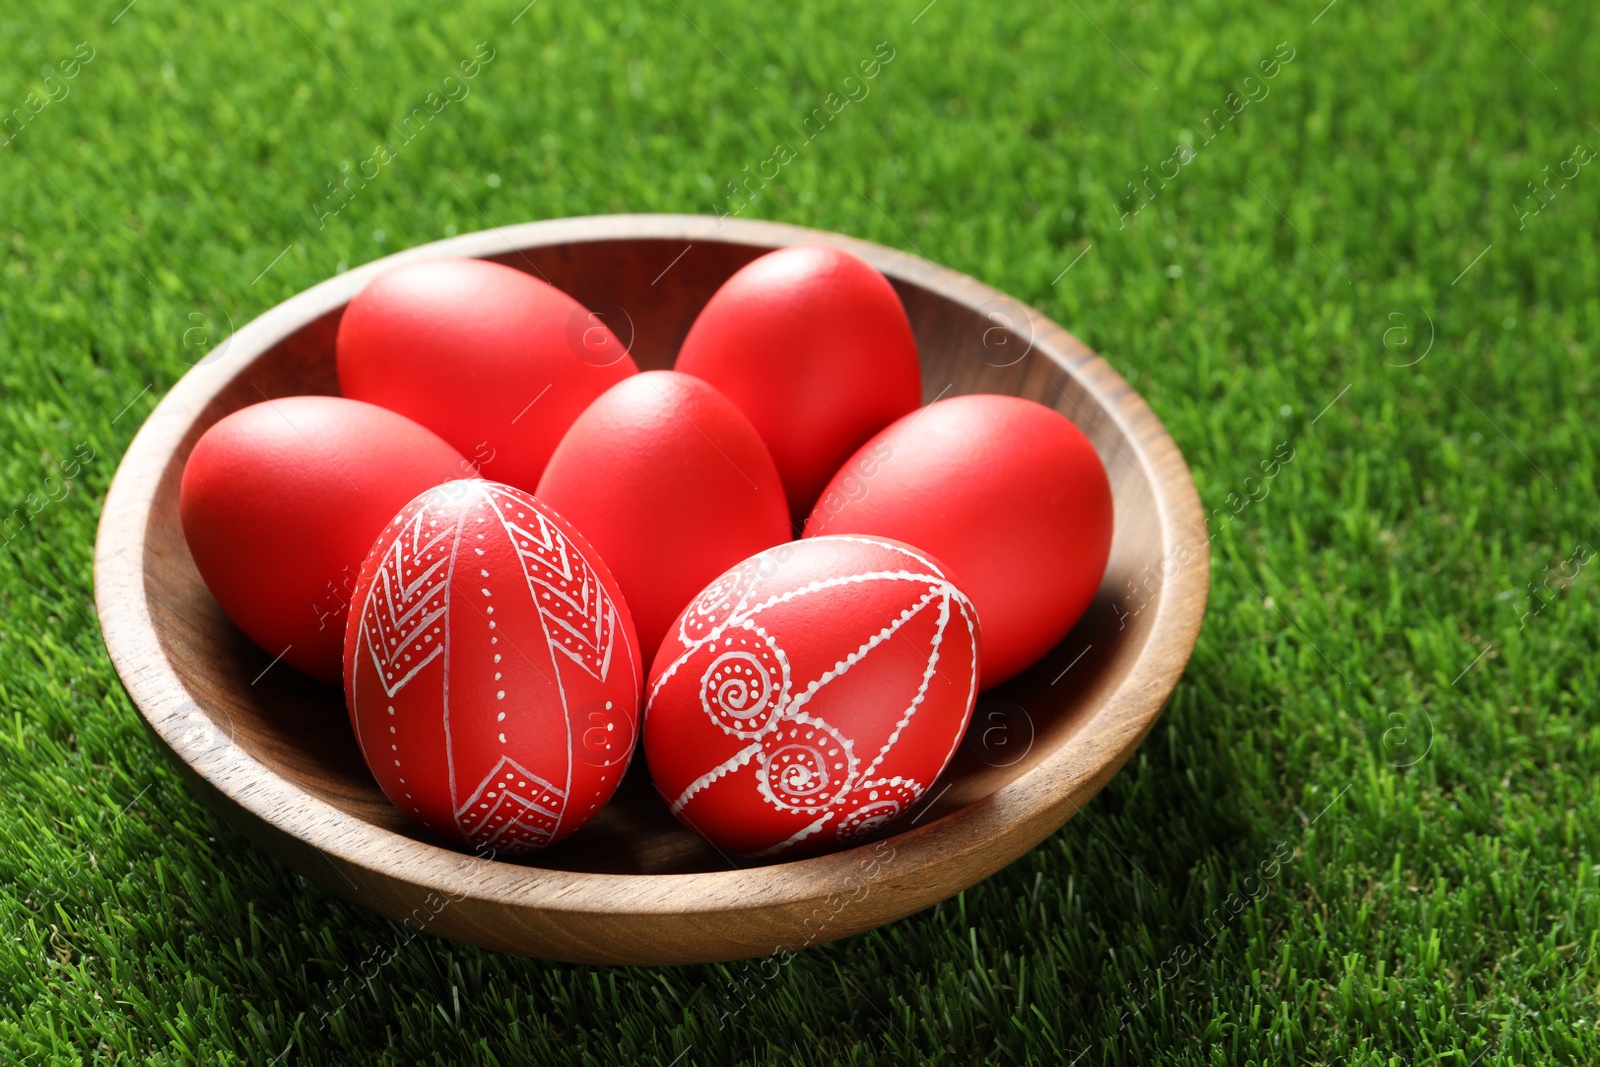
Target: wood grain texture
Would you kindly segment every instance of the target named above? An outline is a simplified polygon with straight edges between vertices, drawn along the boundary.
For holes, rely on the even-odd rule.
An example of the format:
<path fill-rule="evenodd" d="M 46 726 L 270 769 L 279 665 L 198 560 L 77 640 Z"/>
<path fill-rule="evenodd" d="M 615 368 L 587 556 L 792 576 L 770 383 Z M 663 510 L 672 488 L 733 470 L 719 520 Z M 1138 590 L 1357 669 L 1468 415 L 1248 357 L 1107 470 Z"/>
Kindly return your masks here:
<path fill-rule="evenodd" d="M 245 834 L 317 883 L 355 903 L 437 934 L 495 949 L 575 962 L 653 964 L 735 960 L 848 936 L 925 909 L 1001 869 L 1076 814 L 1125 762 L 1152 726 L 1194 648 L 1208 591 L 1209 553 L 1203 514 L 1186 464 L 1157 418 L 1118 374 L 1058 325 L 991 288 L 917 257 L 847 237 L 775 223 L 650 215 L 563 219 L 468 234 L 397 254 L 328 280 L 260 316 L 231 337 L 218 360 L 192 369 L 162 401 L 133 440 L 108 493 L 96 545 L 96 602 L 108 649 L 135 706 L 198 791 Z M 571 840 L 520 862 L 484 860 L 434 843 L 387 802 L 361 762 L 339 692 L 271 662 L 225 619 L 198 575 L 181 534 L 176 500 L 182 467 L 199 435 L 223 415 L 264 398 L 336 391 L 332 342 L 343 307 L 373 276 L 402 261 L 449 256 L 488 258 L 543 277 L 601 313 L 644 368 L 668 367 L 697 312 L 729 274 L 770 249 L 806 242 L 832 243 L 860 255 L 890 278 L 908 309 L 923 360 L 924 398 L 982 392 L 1021 394 L 1062 410 L 1090 436 L 1111 475 L 1116 511 L 1112 556 L 1100 592 L 1085 617 L 1054 651 L 1017 679 L 981 695 L 967 739 L 912 826 L 878 842 L 817 858 L 738 868 L 673 821 L 636 762 L 613 801 Z"/>

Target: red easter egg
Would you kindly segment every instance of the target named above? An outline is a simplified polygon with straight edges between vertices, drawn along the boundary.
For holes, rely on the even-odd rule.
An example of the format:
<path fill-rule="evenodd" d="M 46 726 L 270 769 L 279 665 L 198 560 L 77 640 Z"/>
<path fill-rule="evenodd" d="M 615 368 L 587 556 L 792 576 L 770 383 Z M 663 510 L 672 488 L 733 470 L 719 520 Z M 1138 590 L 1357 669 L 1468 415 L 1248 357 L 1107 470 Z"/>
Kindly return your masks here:
<path fill-rule="evenodd" d="M 784 482 L 791 511 L 797 520 L 807 512 L 834 471 L 870 436 L 921 403 L 921 379 L 915 340 L 904 308 L 890 283 L 876 270 L 853 254 L 832 246 L 802 245 L 771 252 L 740 269 L 716 292 L 694 322 L 679 352 L 675 369 L 709 380 L 743 411 L 768 445 Z"/>
<path fill-rule="evenodd" d="M 530 851 L 563 839 L 584 824 L 610 798 L 628 765 L 636 736 L 642 676 L 633 626 L 614 580 L 591 546 L 554 512 L 523 490 L 484 480 L 462 480 L 435 487 L 412 501 L 382 530 L 363 566 L 345 640 L 345 684 L 351 720 L 365 761 L 384 793 L 401 811 L 441 837 L 491 856 Z"/>
<path fill-rule="evenodd" d="M 907 812 L 946 767 L 967 725 L 977 692 L 979 641 L 977 617 L 968 600 L 932 557 L 901 543 L 868 537 L 825 537 L 781 544 L 720 575 L 684 612 L 653 663 L 642 741 L 654 783 L 677 817 L 723 850 L 740 855 L 793 857 L 843 847 L 873 834 Z"/>
<path fill-rule="evenodd" d="M 805 535 L 866 534 L 894 538 L 919 546 L 944 561 L 976 607 L 984 632 L 983 687 L 1014 677 L 1056 645 L 1082 616 L 1099 586 L 1109 557 L 1113 524 L 1112 494 L 1105 469 L 1088 438 L 1062 414 L 1033 401 L 1011 396 L 971 395 L 942 400 L 894 423 L 861 448 L 828 484 L 806 524 Z"/>
<path fill-rule="evenodd" d="M 336 347 L 341 393 L 392 409 L 432 429 L 474 461 L 485 476 L 532 490 L 565 431 L 590 402 L 611 385 L 638 370 L 626 350 L 599 317 L 556 288 L 519 270 L 480 259 L 410 262 L 379 275 L 349 303 L 339 324 Z"/>
<path fill-rule="evenodd" d="M 180 488 L 179 517 L 196 567 L 221 608 L 253 642 L 288 665 L 335 685 L 341 680 L 346 616 L 362 562 L 374 540 L 401 506 L 428 487 L 473 473 L 472 465 L 445 441 L 415 422 L 380 407 L 338 397 L 300 396 L 260 402 L 223 417 L 200 437 L 186 463 Z"/>
<path fill-rule="evenodd" d="M 790 539 L 789 513 L 779 475 L 761 438 L 736 406 L 703 380 L 672 371 L 652 371 L 629 377 L 608 390 L 580 416 L 555 452 L 539 484 L 536 495 L 584 533 L 615 575 L 635 623 L 644 660 L 649 660 L 681 610 L 716 576 L 754 553 Z"/>

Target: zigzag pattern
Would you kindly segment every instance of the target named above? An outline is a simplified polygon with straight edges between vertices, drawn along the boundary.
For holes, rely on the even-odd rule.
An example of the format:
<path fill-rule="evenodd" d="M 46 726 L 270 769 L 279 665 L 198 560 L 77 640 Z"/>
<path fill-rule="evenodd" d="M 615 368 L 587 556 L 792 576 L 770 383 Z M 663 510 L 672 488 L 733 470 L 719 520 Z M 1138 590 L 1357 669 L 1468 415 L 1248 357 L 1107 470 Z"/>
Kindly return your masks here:
<path fill-rule="evenodd" d="M 443 652 L 442 621 L 449 604 L 449 575 L 457 524 L 429 518 L 430 512 L 424 507 L 414 516 L 388 549 L 370 586 L 363 608 L 361 634 L 386 693 L 391 698 Z"/>
<path fill-rule="evenodd" d="M 618 616 L 597 575 L 561 531 L 542 514 L 492 487 L 487 491 L 495 511 L 516 550 L 554 650 L 559 650 L 593 677 L 603 681 L 608 674 L 615 645 Z"/>

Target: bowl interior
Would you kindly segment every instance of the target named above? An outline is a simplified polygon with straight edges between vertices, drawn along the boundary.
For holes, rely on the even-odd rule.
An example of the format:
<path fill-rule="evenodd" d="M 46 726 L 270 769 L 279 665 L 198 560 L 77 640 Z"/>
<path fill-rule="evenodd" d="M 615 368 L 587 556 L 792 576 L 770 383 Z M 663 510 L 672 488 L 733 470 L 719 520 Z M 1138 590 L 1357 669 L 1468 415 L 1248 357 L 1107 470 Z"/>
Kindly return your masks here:
<path fill-rule="evenodd" d="M 924 400 L 967 393 L 1006 393 L 1032 398 L 1065 413 L 1091 438 L 1111 477 L 1116 514 L 1112 556 L 1098 595 L 1082 621 L 1053 651 L 1021 677 L 981 694 L 966 740 L 915 821 L 929 823 L 978 800 L 1024 775 L 1067 743 L 1126 677 L 1147 640 L 1163 591 L 1163 542 L 1159 502 L 1126 426 L 1068 367 L 1093 360 L 1091 354 L 1059 329 L 1035 338 L 1035 320 L 1020 305 L 1000 297 L 973 308 L 890 268 L 916 334 L 922 360 Z M 342 308 L 301 326 L 241 369 L 190 429 L 162 473 L 146 533 L 144 571 L 151 620 L 174 672 L 189 692 L 213 694 L 203 710 L 218 731 L 276 774 L 359 820 L 424 842 L 431 839 L 388 802 L 364 767 L 348 723 L 341 692 L 277 665 L 227 622 L 193 566 L 179 524 L 177 501 L 182 467 L 198 436 L 223 415 L 266 398 L 337 391 L 333 344 Z M 546 279 L 600 314 L 644 368 L 668 368 L 698 311 L 725 279 L 770 247 L 720 241 L 686 243 L 680 239 L 621 238 L 581 241 L 515 251 L 489 257 Z M 520 861 L 540 868 L 581 872 L 656 874 L 726 870 L 729 861 L 675 821 L 650 786 L 638 759 L 613 800 L 591 822 L 562 844 Z M 1111 375 L 1098 392 L 1129 391 Z"/>

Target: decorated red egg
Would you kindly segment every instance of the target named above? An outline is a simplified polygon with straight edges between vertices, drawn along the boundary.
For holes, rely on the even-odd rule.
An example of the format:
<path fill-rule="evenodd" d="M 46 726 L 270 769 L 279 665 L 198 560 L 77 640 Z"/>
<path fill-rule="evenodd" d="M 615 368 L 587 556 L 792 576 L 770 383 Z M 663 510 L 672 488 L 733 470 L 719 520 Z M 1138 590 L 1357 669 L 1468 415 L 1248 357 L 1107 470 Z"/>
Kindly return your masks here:
<path fill-rule="evenodd" d="M 648 662 L 678 614 L 708 582 L 739 561 L 790 538 L 789 514 L 781 481 L 764 443 L 738 408 L 705 381 L 673 371 L 652 371 L 629 377 L 602 394 L 573 425 L 552 458 L 538 486 L 537 496 L 580 529 L 605 560 L 626 599 L 637 630 L 643 657 Z"/>
<path fill-rule="evenodd" d="M 493 856 L 525 852 L 559 841 L 584 824 L 610 798 L 629 763 L 637 728 L 642 676 L 632 623 L 611 574 L 589 544 L 553 511 L 524 491 L 484 480 L 461 480 L 436 487 L 413 500 L 382 530 L 363 566 L 345 640 L 345 683 L 351 721 L 365 761 L 382 790 L 401 811 L 445 839 Z"/>
<path fill-rule="evenodd" d="M 225 416 L 201 435 L 184 467 L 179 502 L 181 524 L 196 566 L 221 608 L 255 644 L 290 666 L 336 685 L 341 679 L 345 622 L 361 564 L 374 540 L 399 508 L 427 487 L 474 473 L 471 465 L 452 446 L 418 424 L 384 408 L 337 397 L 301 396 L 263 401 Z"/>
<path fill-rule="evenodd" d="M 601 392 L 638 369 L 624 347 L 601 318 L 558 289 L 520 270 L 479 259 L 421 261 L 396 267 L 374 279 L 344 310 L 336 340 L 339 382 L 343 395 L 388 407 L 432 429 L 477 463 L 483 475 L 531 490 L 536 485 L 548 459 L 572 422 Z"/>
<path fill-rule="evenodd" d="M 944 399 L 896 422 L 865 445 L 833 478 L 807 521 L 805 536 L 867 533 L 917 544 L 947 564 L 977 609 L 985 640 L 982 684 L 986 688 L 1015 676 L 1056 645 L 1084 613 L 1100 584 L 1109 556 L 1113 524 L 1112 494 L 1104 467 L 1087 437 L 1065 416 L 1037 402 L 1012 396 L 974 395 Z"/>
<path fill-rule="evenodd" d="M 730 398 L 748 417 L 770 449 L 785 485 L 791 510 L 797 521 L 805 515 L 834 471 L 870 436 L 921 403 L 921 380 L 916 345 L 906 312 L 892 286 L 879 272 L 854 255 L 833 246 L 802 245 L 764 255 L 734 274 L 713 296 L 692 325 L 675 364 L 677 370 L 706 379 Z"/>
<path fill-rule="evenodd" d="M 971 714 L 978 686 L 979 631 L 972 605 L 934 558 L 904 544 L 872 537 L 824 537 L 777 545 L 721 575 L 684 611 L 653 662 L 642 742 L 655 785 L 678 818 L 723 850 L 744 856 L 793 857 L 839 848 L 869 837 L 905 814 L 925 793 L 953 756 Z"/>

